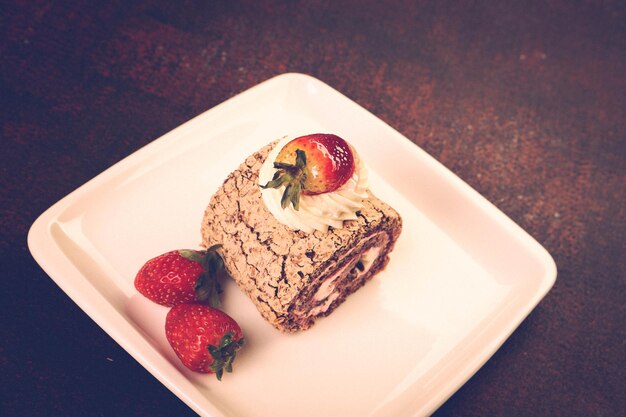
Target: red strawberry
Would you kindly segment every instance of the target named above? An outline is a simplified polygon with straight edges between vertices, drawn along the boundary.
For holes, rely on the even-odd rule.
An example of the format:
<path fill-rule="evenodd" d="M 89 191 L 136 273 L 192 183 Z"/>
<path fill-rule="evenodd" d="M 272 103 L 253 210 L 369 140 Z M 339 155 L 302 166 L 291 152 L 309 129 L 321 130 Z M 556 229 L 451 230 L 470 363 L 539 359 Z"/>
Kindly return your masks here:
<path fill-rule="evenodd" d="M 217 281 L 217 272 L 223 268 L 223 261 L 216 251 L 219 245 L 215 245 L 205 251 L 177 250 L 168 252 L 146 262 L 136 275 L 135 282 L 135 287 L 142 295 L 159 304 L 166 306 L 173 306 L 184 303 L 195 302 L 206 302 L 215 307 L 219 307 L 219 285 Z"/>
<path fill-rule="evenodd" d="M 284 209 L 290 202 L 298 211 L 300 194 L 309 195 L 315 195 L 334 191 L 343 185 L 352 177 L 355 167 L 353 151 L 349 144 L 343 139 L 333 134 L 311 134 L 294 139 L 286 144 L 280 151 L 275 161 L 274 166 L 277 170 L 272 180 L 261 187 L 266 188 L 279 188 L 285 184 L 285 189 L 281 203 Z"/>
<path fill-rule="evenodd" d="M 197 304 L 182 304 L 172 308 L 167 315 L 165 327 L 166 335 L 168 341 L 183 364 L 194 372 L 214 373 L 220 381 L 224 371 L 232 373 L 232 364 L 236 357 L 236 353 L 244 344 L 243 334 L 240 327 L 230 316 L 219 310 L 208 306 Z"/>

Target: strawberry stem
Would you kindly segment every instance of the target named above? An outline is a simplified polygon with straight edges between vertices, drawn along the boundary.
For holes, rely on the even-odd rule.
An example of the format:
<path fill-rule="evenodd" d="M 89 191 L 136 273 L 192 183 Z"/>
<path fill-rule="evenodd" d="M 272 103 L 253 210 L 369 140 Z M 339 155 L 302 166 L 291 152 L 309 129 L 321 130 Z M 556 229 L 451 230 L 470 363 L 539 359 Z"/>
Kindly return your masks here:
<path fill-rule="evenodd" d="M 285 189 L 281 199 L 281 207 L 284 209 L 291 203 L 295 211 L 299 210 L 299 200 L 307 177 L 306 170 L 306 153 L 298 148 L 296 151 L 296 159 L 295 164 L 290 164 L 282 162 L 275 162 L 273 167 L 277 169 L 272 179 L 264 185 L 259 186 L 264 189 L 271 188 L 279 188 L 285 185 Z"/>
<path fill-rule="evenodd" d="M 221 288 L 218 281 L 218 276 L 221 271 L 225 271 L 223 260 L 217 251 L 222 246 L 217 244 L 210 247 L 205 251 L 183 250 L 179 251 L 180 255 L 190 260 L 200 263 L 204 267 L 204 272 L 198 278 L 195 284 L 194 288 L 196 295 L 196 300 L 202 303 L 206 303 L 215 308 L 219 308 L 221 304 L 220 298 Z"/>
<path fill-rule="evenodd" d="M 244 345 L 245 341 L 243 338 L 237 340 L 233 340 L 234 336 L 235 336 L 233 332 L 227 332 L 222 338 L 218 346 L 208 345 L 207 348 L 214 360 L 210 366 L 210 368 L 216 375 L 217 379 L 221 381 L 224 371 L 228 372 L 232 372 L 232 364 L 236 358 L 237 351 Z"/>

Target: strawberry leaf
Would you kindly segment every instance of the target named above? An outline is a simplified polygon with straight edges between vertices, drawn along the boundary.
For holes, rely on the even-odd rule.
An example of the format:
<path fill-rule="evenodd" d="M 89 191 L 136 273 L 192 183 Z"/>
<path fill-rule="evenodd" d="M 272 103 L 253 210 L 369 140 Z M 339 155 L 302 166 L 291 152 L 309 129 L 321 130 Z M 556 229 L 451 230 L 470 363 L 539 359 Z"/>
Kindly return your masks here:
<path fill-rule="evenodd" d="M 295 166 L 292 164 L 280 162 L 276 162 L 273 164 L 274 168 L 278 169 L 289 170 L 293 168 Z"/>
<path fill-rule="evenodd" d="M 220 298 L 221 288 L 218 281 L 219 272 L 225 271 L 223 260 L 217 251 L 222 246 L 218 244 L 210 247 L 204 252 L 200 262 L 204 266 L 204 271 L 198 278 L 194 287 L 197 301 L 208 304 L 212 307 L 219 308 L 221 304 Z"/>
<path fill-rule="evenodd" d="M 184 249 L 178 251 L 179 253 L 182 257 L 195 262 L 202 263 L 205 253 L 204 251 L 200 251 Z"/>
<path fill-rule="evenodd" d="M 286 189 L 285 191 L 288 195 L 289 201 L 292 205 L 294 209 L 294 210 L 298 211 L 299 209 L 299 201 L 303 186 L 299 183 L 297 183 L 292 186 L 288 194 Z"/>
<path fill-rule="evenodd" d="M 284 210 L 290 203 L 297 212 L 299 209 L 299 200 L 307 177 L 306 170 L 306 153 L 298 148 L 296 151 L 296 159 L 295 164 L 291 164 L 282 162 L 275 162 L 273 167 L 277 169 L 272 179 L 265 184 L 259 186 L 264 189 L 273 188 L 278 189 L 285 185 L 285 189 L 281 198 L 281 206 Z"/>
<path fill-rule="evenodd" d="M 296 153 L 296 167 L 302 170 L 306 169 L 306 156 L 305 152 L 297 148 Z"/>
<path fill-rule="evenodd" d="M 232 372 L 232 364 L 235 360 L 237 351 L 244 345 L 245 341 L 243 338 L 235 341 L 233 332 L 227 332 L 221 339 L 218 346 L 208 345 L 207 348 L 213 359 L 210 369 L 215 373 L 218 380 L 221 380 L 224 371 L 228 372 Z"/>
<path fill-rule="evenodd" d="M 278 170 L 274 176 L 276 178 L 270 181 L 264 186 L 261 187 L 263 188 L 279 188 L 290 180 L 288 178 L 287 176 L 280 176 Z"/>
<path fill-rule="evenodd" d="M 291 200 L 291 196 L 293 187 L 290 183 L 286 187 L 284 192 L 281 198 L 281 206 L 284 210 L 286 208 Z M 295 209 L 295 205 L 294 203 L 294 207 Z"/>

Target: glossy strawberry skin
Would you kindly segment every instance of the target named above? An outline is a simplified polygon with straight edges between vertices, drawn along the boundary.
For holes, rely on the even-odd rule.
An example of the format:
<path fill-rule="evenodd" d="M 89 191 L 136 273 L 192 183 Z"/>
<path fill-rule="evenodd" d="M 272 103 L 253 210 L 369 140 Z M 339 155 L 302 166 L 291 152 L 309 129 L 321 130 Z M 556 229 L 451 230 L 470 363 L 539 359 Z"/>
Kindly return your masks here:
<path fill-rule="evenodd" d="M 315 195 L 334 191 L 343 185 L 352 177 L 355 167 L 354 157 L 351 147 L 345 140 L 334 134 L 311 134 L 296 138 L 286 144 L 281 150 L 276 158 L 276 162 L 280 162 L 293 164 L 296 159 L 296 150 L 300 149 L 306 153 L 306 180 L 302 191 L 303 195 Z"/>
<path fill-rule="evenodd" d="M 197 304 L 182 304 L 172 308 L 167 315 L 165 327 L 166 337 L 171 346 L 183 364 L 192 371 L 206 373 L 215 373 L 211 368 L 214 359 L 207 349 L 209 345 L 218 346 L 225 335 L 231 332 L 233 341 L 241 341 L 243 334 L 241 328 L 232 318 L 222 311 L 208 306 Z"/>
<path fill-rule="evenodd" d="M 200 275 L 204 272 L 204 268 L 199 262 L 193 261 L 182 256 L 178 250 L 174 250 L 155 257 L 144 264 L 137 274 L 134 283 L 137 290 L 143 295 L 154 302 L 168 307 L 186 303 L 194 302 L 196 299 L 195 285 Z"/>

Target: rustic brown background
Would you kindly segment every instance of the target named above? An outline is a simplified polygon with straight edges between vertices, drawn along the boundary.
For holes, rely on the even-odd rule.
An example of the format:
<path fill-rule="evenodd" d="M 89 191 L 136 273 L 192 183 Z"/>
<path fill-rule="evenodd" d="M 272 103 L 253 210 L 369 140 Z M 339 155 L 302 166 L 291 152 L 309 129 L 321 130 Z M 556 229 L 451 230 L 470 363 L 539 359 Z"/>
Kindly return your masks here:
<path fill-rule="evenodd" d="M 50 205 L 115 162 L 201 112 L 266 79 L 284 72 L 306 72 L 333 86 L 373 112 L 442 162 L 526 229 L 553 254 L 560 272 L 554 288 L 489 362 L 438 411 L 436 416 L 618 416 L 626 410 L 625 266 L 626 12 L 622 1 L 518 1 L 514 2 L 314 1 L 84 1 L 17 0 L 0 3 L 1 242 L 0 414 L 4 416 L 43 415 L 66 416 L 165 416 L 194 414 L 101 330 L 53 283 L 31 258 L 25 244 L 29 225 Z"/>

